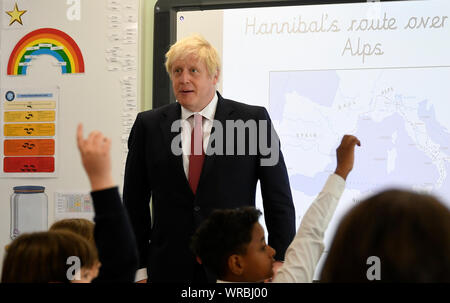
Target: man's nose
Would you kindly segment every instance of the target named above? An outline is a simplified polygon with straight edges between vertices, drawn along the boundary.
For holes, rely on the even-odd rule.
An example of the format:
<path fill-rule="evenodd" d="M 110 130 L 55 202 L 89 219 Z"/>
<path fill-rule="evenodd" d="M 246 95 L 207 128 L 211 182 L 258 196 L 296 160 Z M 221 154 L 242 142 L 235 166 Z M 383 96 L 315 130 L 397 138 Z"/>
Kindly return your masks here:
<path fill-rule="evenodd" d="M 190 76 L 188 72 L 186 71 L 182 71 L 180 77 L 181 84 L 182 83 L 189 83 L 190 81 Z"/>

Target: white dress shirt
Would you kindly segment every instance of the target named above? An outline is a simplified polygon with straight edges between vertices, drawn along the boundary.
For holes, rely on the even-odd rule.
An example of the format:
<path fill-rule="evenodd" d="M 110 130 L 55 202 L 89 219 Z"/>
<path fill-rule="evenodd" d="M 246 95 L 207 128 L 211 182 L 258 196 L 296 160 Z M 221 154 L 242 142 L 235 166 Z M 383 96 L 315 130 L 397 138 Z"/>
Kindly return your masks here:
<path fill-rule="evenodd" d="M 191 135 L 193 127 L 193 115 L 198 112 L 193 112 L 181 106 L 181 139 L 183 158 L 183 166 L 186 177 L 188 177 L 189 161 L 190 152 L 191 148 Z M 197 113 L 203 116 L 202 128 L 203 132 L 203 151 L 206 152 L 212 128 L 217 105 L 218 100 L 217 93 L 215 93 L 213 98 L 207 106 L 202 110 Z"/>

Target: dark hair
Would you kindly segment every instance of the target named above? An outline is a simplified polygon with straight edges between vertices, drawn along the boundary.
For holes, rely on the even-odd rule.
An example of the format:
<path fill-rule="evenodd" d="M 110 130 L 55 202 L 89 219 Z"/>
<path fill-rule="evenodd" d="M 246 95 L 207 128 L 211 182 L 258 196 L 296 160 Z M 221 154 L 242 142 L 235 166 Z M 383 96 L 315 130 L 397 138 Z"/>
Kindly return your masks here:
<path fill-rule="evenodd" d="M 227 261 L 232 254 L 245 254 L 248 245 L 251 241 L 252 237 L 252 231 L 262 212 L 253 207 L 241 207 L 243 208 L 231 209 L 215 210 L 201 225 L 192 237 L 191 248 L 195 255 L 201 259 L 203 265 L 208 268 L 220 278 L 226 274 L 228 266 Z"/>
<path fill-rule="evenodd" d="M 387 190 L 370 198 L 353 208 L 343 219 L 339 225 L 321 274 L 321 282 L 368 282 L 367 272 L 372 263 L 367 264 L 368 257 L 375 256 L 380 259 L 380 276 L 382 282 L 450 282 L 450 210 L 443 205 L 433 196 L 401 190 Z"/>
<path fill-rule="evenodd" d="M 56 230 L 68 230 L 73 232 L 83 237 L 95 245 L 94 234 L 94 228 L 95 224 L 87 219 L 77 218 L 67 218 L 69 219 L 64 219 L 57 221 L 53 223 L 49 230 L 51 231 Z"/>
<path fill-rule="evenodd" d="M 95 247 L 88 241 L 79 235 L 67 230 L 60 230 L 56 231 L 39 232 L 24 234 L 21 235 L 12 242 L 7 251 L 3 263 L 1 283 L 28 283 L 69 282 L 67 278 L 67 271 L 71 265 L 67 265 L 67 259 L 72 256 L 76 256 L 80 259 L 81 267 L 92 268 L 98 261 L 98 256 Z"/>

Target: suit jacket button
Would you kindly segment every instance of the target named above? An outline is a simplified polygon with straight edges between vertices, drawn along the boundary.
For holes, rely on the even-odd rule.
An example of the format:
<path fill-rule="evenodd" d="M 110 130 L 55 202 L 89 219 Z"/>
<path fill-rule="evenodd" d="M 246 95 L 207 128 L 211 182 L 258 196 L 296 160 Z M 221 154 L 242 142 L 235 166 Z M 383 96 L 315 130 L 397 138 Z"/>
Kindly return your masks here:
<path fill-rule="evenodd" d="M 199 206 L 195 206 L 194 209 L 194 211 L 198 212 L 200 209 L 200 207 Z"/>

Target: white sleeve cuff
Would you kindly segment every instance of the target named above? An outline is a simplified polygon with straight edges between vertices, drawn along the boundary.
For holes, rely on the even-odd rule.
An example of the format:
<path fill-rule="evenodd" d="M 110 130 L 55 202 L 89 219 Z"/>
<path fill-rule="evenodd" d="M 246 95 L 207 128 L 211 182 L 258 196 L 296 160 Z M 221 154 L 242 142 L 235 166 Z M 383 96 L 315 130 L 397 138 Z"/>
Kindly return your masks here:
<path fill-rule="evenodd" d="M 135 276 L 135 282 L 137 282 L 148 278 L 147 274 L 147 270 L 146 268 L 142 268 L 138 270 L 137 269 Z"/>

